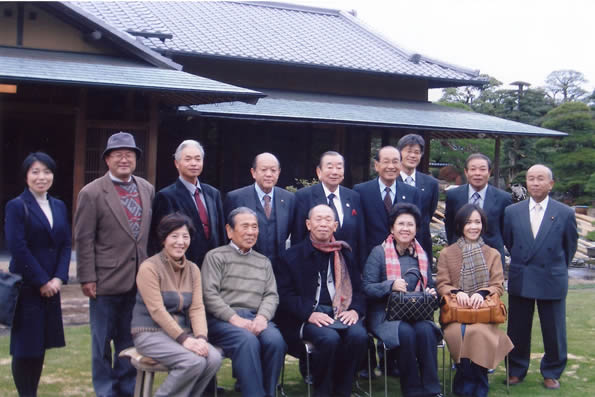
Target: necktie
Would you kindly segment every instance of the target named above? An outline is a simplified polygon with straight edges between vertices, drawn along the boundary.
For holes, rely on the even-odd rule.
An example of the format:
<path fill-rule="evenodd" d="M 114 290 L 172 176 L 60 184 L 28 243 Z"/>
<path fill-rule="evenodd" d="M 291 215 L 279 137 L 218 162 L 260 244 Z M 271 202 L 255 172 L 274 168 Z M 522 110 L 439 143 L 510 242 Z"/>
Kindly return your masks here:
<path fill-rule="evenodd" d="M 540 217 L 541 211 L 542 209 L 540 204 L 536 203 L 531 214 L 531 226 L 534 238 L 535 238 L 539 230 L 540 224 Z"/>
<path fill-rule="evenodd" d="M 334 203 L 334 198 L 336 197 L 334 193 L 330 193 L 328 196 L 328 204 L 331 208 L 335 214 L 335 219 L 339 224 L 340 225 L 340 221 L 337 209 Z"/>
<path fill-rule="evenodd" d="M 413 187 L 415 187 L 415 182 L 411 176 L 408 176 L 405 181 L 407 184 Z"/>
<path fill-rule="evenodd" d="M 209 239 L 210 235 L 209 223 L 207 211 L 205 206 L 200 198 L 200 190 L 197 186 L 194 193 L 194 198 L 198 209 L 199 215 L 206 238 Z"/>
<path fill-rule="evenodd" d="M 384 189 L 386 193 L 384 199 L 384 204 L 387 212 L 390 212 L 393 203 L 392 202 L 391 196 L 390 194 L 391 190 L 389 187 L 385 187 L 385 189 Z"/>
<path fill-rule="evenodd" d="M 270 218 L 271 212 L 271 197 L 267 194 L 263 196 L 264 204 L 264 211 L 267 218 L 268 219 Z"/>
<path fill-rule="evenodd" d="M 479 205 L 479 202 L 481 198 L 480 194 L 477 192 L 476 192 L 471 196 L 470 203 L 473 204 Z"/>

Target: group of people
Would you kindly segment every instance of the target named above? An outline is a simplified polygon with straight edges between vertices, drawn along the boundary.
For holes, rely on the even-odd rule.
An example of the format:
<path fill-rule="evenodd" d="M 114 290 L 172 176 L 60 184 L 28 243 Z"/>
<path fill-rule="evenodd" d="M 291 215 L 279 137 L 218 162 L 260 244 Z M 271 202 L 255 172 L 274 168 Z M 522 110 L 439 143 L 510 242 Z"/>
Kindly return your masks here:
<path fill-rule="evenodd" d="M 550 169 L 538 164 L 526 171 L 530 199 L 513 205 L 509 194 L 488 184 L 492 162 L 483 154 L 470 155 L 464 168 L 468 183 L 447 191 L 445 222 L 449 245 L 440 253 L 436 281 L 432 276 L 432 243 L 429 226 L 438 202 L 438 182 L 417 170 L 426 146 L 422 137 L 413 133 L 402 137 L 397 146 L 381 147 L 374 162 L 378 177 L 350 188 L 343 186 L 345 159 L 334 151 L 324 152 L 315 170 L 320 183 L 291 193 L 276 186 L 282 167 L 273 153 L 257 154 L 250 170 L 256 183 L 227 193 L 224 200 L 217 189 L 199 180 L 206 159 L 203 147 L 195 140 L 182 141 L 173 157 L 180 178 L 155 194 L 152 184 L 133 173 L 141 153 L 131 134 L 122 131 L 109 137 L 103 156 L 109 172 L 85 186 L 78 195 L 74 224 L 77 273 L 83 293 L 90 298 L 90 314 L 93 387 L 99 397 L 133 396 L 136 370 L 118 353 L 134 345 L 140 353 L 165 365 L 170 371 L 155 396 L 200 396 L 220 367 L 222 358 L 215 345 L 230 359 L 237 386 L 244 396 L 274 396 L 286 352 L 304 360 L 304 340 L 314 345 L 311 373 L 316 396 L 348 396 L 369 348 L 368 331 L 387 347 L 387 370 L 400 373 L 401 390 L 404 396 L 440 396 L 436 347 L 443 336 L 458 367 L 453 386 L 458 396 L 487 396 L 488 388 L 487 368 L 493 368 L 509 353 L 511 385 L 522 382 L 529 366 L 531 325 L 536 301 L 540 317 L 545 349 L 541 370 L 546 388 L 557 388 L 566 362 L 565 302 L 568 280 L 567 267 L 576 250 L 577 234 L 573 210 L 547 196 L 554 183 Z M 28 156 L 23 164 L 26 190 L 6 205 L 6 237 L 12 257 L 9 270 L 23 275 L 24 280 L 11 333 L 12 372 L 19 396 L 36 396 L 46 348 L 65 346 L 60 307 L 60 287 L 67 282 L 71 248 L 71 232 L 64 203 L 48 195 L 56 170 L 55 161 L 39 151 Z M 504 245 L 511 254 L 508 287 L 510 304 L 508 334 L 493 324 L 448 324 L 442 329 L 432 321 L 388 321 L 384 310 L 391 291 L 425 291 L 434 295 L 455 294 L 460 305 L 478 308 L 489 294 L 502 294 Z"/>

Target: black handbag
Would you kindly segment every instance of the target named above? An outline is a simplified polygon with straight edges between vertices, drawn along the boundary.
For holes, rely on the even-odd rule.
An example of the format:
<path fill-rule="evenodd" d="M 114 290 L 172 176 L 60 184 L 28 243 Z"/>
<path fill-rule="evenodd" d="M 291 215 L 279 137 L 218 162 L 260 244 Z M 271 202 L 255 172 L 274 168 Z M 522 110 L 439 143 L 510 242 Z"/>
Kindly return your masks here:
<path fill-rule="evenodd" d="M 438 307 L 438 300 L 436 296 L 425 292 L 426 287 L 423 283 L 423 279 L 418 269 L 414 268 L 407 271 L 403 277 L 409 273 L 415 274 L 420 281 L 422 286 L 422 291 L 406 292 L 399 292 L 395 291 L 391 292 L 388 298 L 386 306 L 386 320 L 391 321 L 401 320 L 406 321 L 414 321 L 429 320 L 433 321 L 434 312 Z"/>
<path fill-rule="evenodd" d="M 0 302 L 3 302 L 0 305 L 0 324 L 10 327 L 12 324 L 15 312 L 20 289 L 22 285 L 22 278 L 20 275 L 7 272 L 0 271 Z"/>

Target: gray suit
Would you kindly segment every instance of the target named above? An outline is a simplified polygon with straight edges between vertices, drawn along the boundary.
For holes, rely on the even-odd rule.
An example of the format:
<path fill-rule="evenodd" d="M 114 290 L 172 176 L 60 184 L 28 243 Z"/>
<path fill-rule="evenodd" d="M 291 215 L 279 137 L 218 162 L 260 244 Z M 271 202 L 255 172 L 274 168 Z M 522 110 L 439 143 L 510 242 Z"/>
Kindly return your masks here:
<path fill-rule="evenodd" d="M 567 359 L 567 343 L 566 338 L 565 301 L 568 289 L 568 267 L 576 251 L 578 234 L 574 211 L 565 205 L 550 198 L 538 232 L 535 238 L 532 233 L 529 210 L 529 199 L 510 206 L 505 209 L 503 236 L 504 242 L 511 254 L 508 285 L 509 305 L 508 333 L 515 347 L 510 354 L 510 375 L 522 378 L 527 374 L 530 358 L 530 339 L 535 303 L 538 309 L 544 342 L 545 354 L 541 361 L 541 372 L 544 378 L 558 379 L 564 370 Z"/>

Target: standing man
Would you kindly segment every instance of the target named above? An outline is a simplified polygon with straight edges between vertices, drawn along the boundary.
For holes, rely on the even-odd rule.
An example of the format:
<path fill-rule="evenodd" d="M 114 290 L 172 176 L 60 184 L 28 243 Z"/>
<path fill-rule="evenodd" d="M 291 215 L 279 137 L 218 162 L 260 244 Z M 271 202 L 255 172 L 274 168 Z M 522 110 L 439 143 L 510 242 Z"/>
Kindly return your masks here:
<path fill-rule="evenodd" d="M 354 186 L 354 190 L 359 193 L 361 198 L 365 217 L 366 246 L 365 253 L 366 258 L 374 247 L 382 243 L 388 235 L 389 225 L 389 212 L 396 203 L 405 202 L 413 204 L 421 209 L 421 195 L 417 189 L 397 180 L 400 174 L 400 163 L 401 159 L 399 151 L 394 146 L 385 146 L 377 152 L 374 163 L 378 178 Z"/>
<path fill-rule="evenodd" d="M 468 183 L 446 191 L 445 227 L 449 245 L 456 242 L 455 229 L 455 215 L 462 206 L 468 203 L 479 205 L 485 212 L 487 219 L 487 229 L 483 237 L 485 243 L 499 251 L 504 265 L 504 247 L 502 233 L 505 208 L 512 203 L 511 194 L 487 184 L 492 170 L 492 163 L 488 157 L 480 153 L 476 153 L 469 156 L 466 161 L 464 170 Z"/>
<path fill-rule="evenodd" d="M 338 396 L 347 397 L 351 395 L 352 384 L 359 364 L 364 358 L 368 341 L 367 332 L 362 322 L 366 307 L 365 298 L 361 289 L 361 279 L 350 250 L 344 241 L 336 241 L 333 234 L 338 225 L 334 212 L 327 204 L 320 204 L 311 209 L 306 224 L 310 234 L 308 238 L 289 249 L 282 259 L 280 269 L 276 274 L 279 285 L 280 308 L 277 320 L 292 355 L 299 355 L 303 348 L 302 338 L 309 341 L 315 346 L 312 360 L 312 371 L 315 396 Z"/>
<path fill-rule="evenodd" d="M 274 269 L 279 258 L 286 248 L 286 242 L 290 234 L 293 223 L 295 200 L 294 194 L 276 186 L 281 171 L 280 162 L 272 153 L 261 153 L 255 157 L 250 171 L 256 183 L 227 193 L 224 203 L 224 211 L 227 217 L 233 209 L 244 206 L 250 208 L 257 214 L 259 229 L 258 239 L 255 246 L 256 250 L 270 259 Z"/>
<path fill-rule="evenodd" d="M 186 257 L 200 267 L 207 251 L 224 244 L 224 222 L 223 207 L 219 190 L 205 183 L 198 182 L 203 169 L 205 152 L 201 144 L 194 140 L 185 140 L 177 148 L 174 155 L 174 164 L 179 174 L 179 178 L 172 184 L 164 188 L 157 193 L 153 204 L 153 219 L 151 229 L 151 238 L 149 244 L 149 254 L 156 254 L 161 250 L 156 234 L 157 225 L 164 216 L 176 212 L 180 212 L 191 218 L 197 231 L 186 253 Z"/>
<path fill-rule="evenodd" d="M 238 380 L 243 397 L 274 397 L 287 347 L 280 332 L 272 321 L 279 302 L 275 278 L 270 260 L 252 249 L 258 238 L 259 231 L 256 213 L 249 208 L 239 207 L 230 212 L 226 229 L 230 243 L 207 252 L 202 268 L 203 294 L 211 343 L 222 348 L 226 357 L 232 358 L 232 370 Z"/>
<path fill-rule="evenodd" d="M 539 315 L 545 353 L 541 361 L 541 373 L 544 379 L 543 384 L 546 389 L 556 389 L 560 387 L 559 380 L 567 361 L 566 312 L 566 297 L 568 289 L 568 267 L 577 249 L 577 226 L 574 211 L 567 206 L 548 197 L 554 183 L 551 169 L 539 164 L 528 169 L 526 176 L 526 183 L 530 199 L 506 207 L 504 218 L 504 241 L 511 254 L 508 285 L 509 305 L 508 334 L 515 347 L 509 355 L 510 367 L 510 384 L 514 385 L 522 382 L 527 373 L 530 361 L 531 331 L 536 303 Z"/>
<path fill-rule="evenodd" d="M 397 180 L 418 189 L 421 196 L 421 208 L 419 208 L 422 216 L 420 227 L 420 243 L 426 252 L 428 258 L 433 258 L 432 243 L 430 228 L 430 224 L 437 207 L 439 196 L 439 189 L 437 180 L 431 176 L 415 171 L 419 165 L 424 152 L 425 143 L 423 138 L 419 135 L 415 134 L 409 134 L 402 137 L 399 141 L 397 147 L 401 156 L 401 164 L 400 175 Z"/>
<path fill-rule="evenodd" d="M 295 196 L 296 200 L 294 222 L 291 238 L 292 245 L 296 244 L 309 237 L 306 222 L 310 209 L 320 204 L 328 204 L 333 211 L 338 222 L 338 226 L 335 235 L 336 239 L 344 241 L 350 246 L 356 262 L 357 271 L 361 274 L 367 254 L 365 250 L 364 221 L 362 208 L 359 193 L 340 185 L 344 178 L 345 161 L 342 155 L 334 151 L 328 151 L 323 153 L 316 171 L 320 183 L 312 186 L 303 188 L 297 191 Z"/>
<path fill-rule="evenodd" d="M 130 325 L 136 293 L 135 279 L 138 265 L 147 258 L 146 250 L 151 220 L 151 205 L 154 195 L 154 187 L 144 179 L 133 175 L 141 151 L 136 145 L 132 134 L 120 132 L 109 137 L 103 157 L 109 169 L 106 174 L 83 187 L 78 196 L 74 224 L 74 235 L 77 257 L 77 274 L 84 295 L 90 298 L 90 322 L 92 342 L 92 374 L 95 393 L 99 397 L 133 396 L 136 372 L 127 359 L 119 359 L 119 352 L 133 345 Z M 115 348 L 112 356 L 111 341 Z"/>

